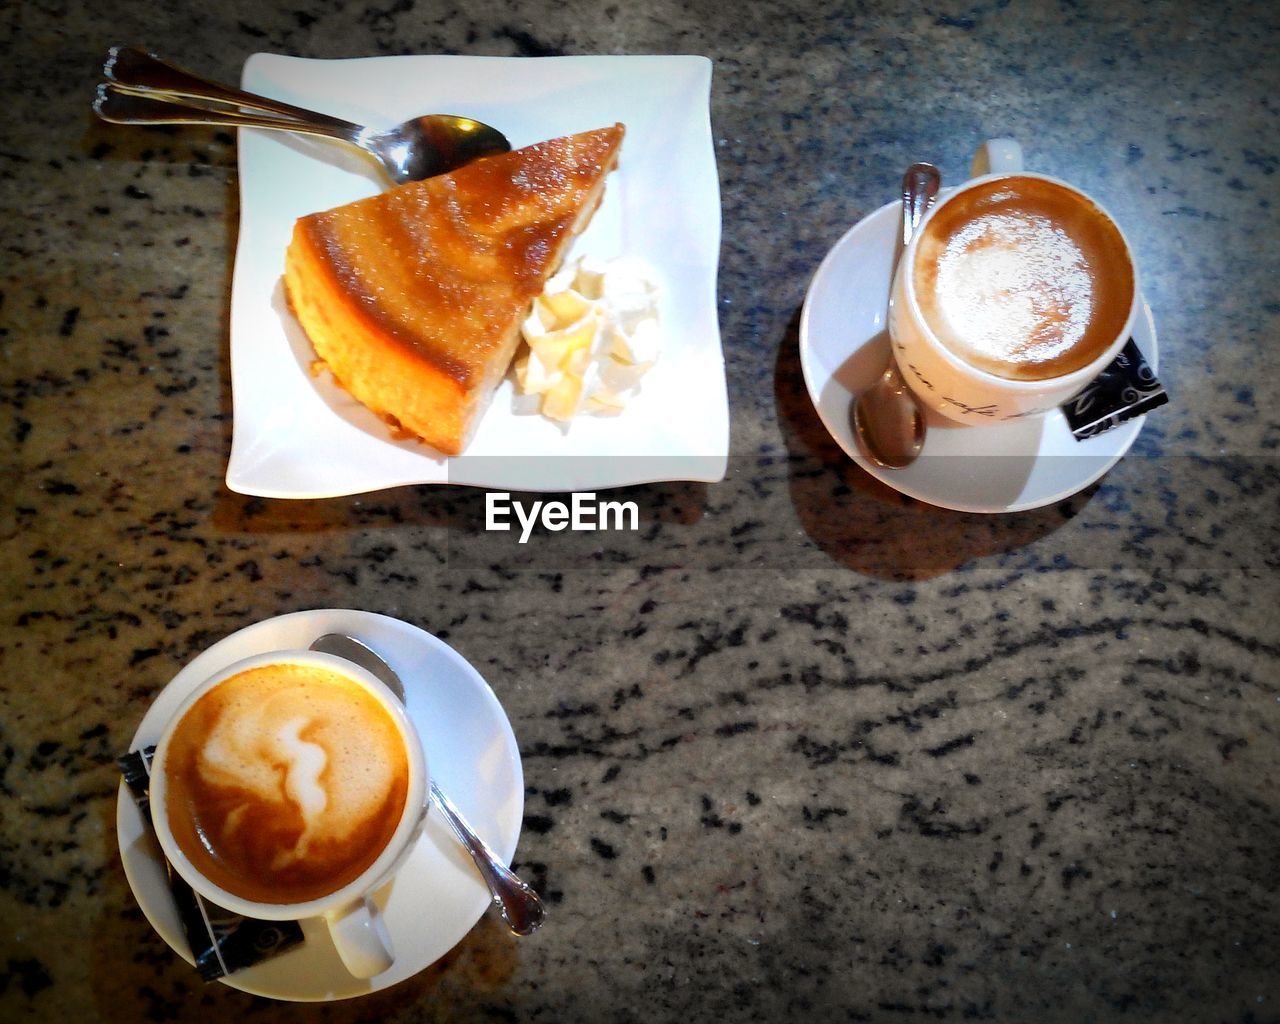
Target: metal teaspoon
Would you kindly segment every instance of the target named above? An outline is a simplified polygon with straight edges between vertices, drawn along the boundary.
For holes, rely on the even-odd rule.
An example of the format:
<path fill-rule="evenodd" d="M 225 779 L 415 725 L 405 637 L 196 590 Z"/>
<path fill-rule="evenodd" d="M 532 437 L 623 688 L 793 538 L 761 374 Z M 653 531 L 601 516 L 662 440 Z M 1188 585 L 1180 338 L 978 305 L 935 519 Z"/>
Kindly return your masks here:
<path fill-rule="evenodd" d="M 852 417 L 855 435 L 862 452 L 878 465 L 890 469 L 902 469 L 914 462 L 922 450 L 926 429 L 923 410 L 903 378 L 891 350 L 889 364 L 879 379 L 856 399 Z M 902 180 L 902 240 L 895 259 L 895 266 L 940 188 L 940 174 L 936 167 L 927 163 L 916 163 L 907 169 Z"/>
<path fill-rule="evenodd" d="M 505 922 L 513 933 L 522 936 L 529 935 L 542 925 L 545 915 L 544 907 L 537 893 L 505 865 L 474 831 L 433 779 L 429 782 L 431 801 L 441 813 L 473 860 Z M 330 633 L 320 637 L 310 645 L 311 649 L 338 656 L 364 668 L 389 687 L 402 703 L 406 700 L 404 686 L 396 673 L 384 659 L 361 641 L 341 633 Z"/>
<path fill-rule="evenodd" d="M 92 107 L 102 120 L 124 124 L 206 124 L 255 127 L 319 135 L 345 142 L 361 149 L 378 161 L 395 185 L 451 171 L 481 157 L 510 151 L 509 141 L 498 130 L 470 118 L 439 114 L 425 115 L 386 129 L 370 128 L 204 79 L 134 47 L 116 46 L 110 50 L 102 72 L 109 81 L 100 84 Z"/>

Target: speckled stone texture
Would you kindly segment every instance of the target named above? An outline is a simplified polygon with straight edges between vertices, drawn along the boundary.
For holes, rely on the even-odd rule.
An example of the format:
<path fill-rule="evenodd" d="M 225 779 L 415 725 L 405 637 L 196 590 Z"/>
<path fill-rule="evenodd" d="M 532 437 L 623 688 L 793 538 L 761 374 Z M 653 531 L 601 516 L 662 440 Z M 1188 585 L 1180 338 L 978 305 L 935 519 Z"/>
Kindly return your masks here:
<path fill-rule="evenodd" d="M 265 3 L 80 5 L 41 0 L 4 7 L 0 375 L 3 487 L 0 515 L 0 1019 L 340 1021 L 1096 1021 L 1259 1022 L 1280 1020 L 1280 751 L 1280 586 L 1280 267 L 1276 256 L 1280 13 L 1272 3 L 1133 2 L 813 5 L 802 0 L 603 3 Z M 719 306 L 734 420 L 729 479 L 718 485 L 657 484 L 620 491 L 642 510 L 639 535 L 486 534 L 482 494 L 448 486 L 297 503 L 234 496 L 222 483 L 231 435 L 226 313 L 237 212 L 234 136 L 215 129 L 132 130 L 94 123 L 87 105 L 108 45 L 136 42 L 225 81 L 257 50 L 330 58 L 393 53 L 703 53 L 714 59 L 713 122 L 725 213 Z M 215 640 L 258 619 L 309 607 L 358 607 L 402 617 L 445 638 L 489 678 L 519 737 L 528 792 L 517 865 L 547 897 L 551 919 L 536 938 L 514 941 L 489 914 L 449 956 L 407 983 L 370 998 L 315 1009 L 273 1003 L 201 981 L 149 928 L 127 887 L 114 839 L 115 767 L 152 697 L 183 664 Z M 1031 167 L 1069 179 L 1102 198 L 1131 237 L 1160 333 L 1161 372 L 1173 402 L 1151 416 L 1132 454 L 1083 494 L 1038 512 L 988 517 L 946 512 L 904 499 L 857 471 L 821 428 L 798 375 L 797 322 L 806 286 L 821 257 L 851 223 L 891 198 L 904 165 L 929 158 L 954 182 L 980 139 L 999 133 L 1021 139 Z"/>

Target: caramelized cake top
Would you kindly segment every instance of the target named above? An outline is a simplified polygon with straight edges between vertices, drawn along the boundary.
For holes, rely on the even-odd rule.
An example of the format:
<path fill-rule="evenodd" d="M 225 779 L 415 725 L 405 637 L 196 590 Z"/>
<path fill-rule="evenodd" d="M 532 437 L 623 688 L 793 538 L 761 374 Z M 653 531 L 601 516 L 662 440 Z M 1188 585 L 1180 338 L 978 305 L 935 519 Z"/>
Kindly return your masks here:
<path fill-rule="evenodd" d="M 540 291 L 568 241 L 593 213 L 603 179 L 614 166 L 625 129 L 615 126 L 552 140 L 478 161 L 449 174 L 400 186 L 384 193 L 301 219 L 298 225 L 331 268 L 335 284 L 376 328 L 429 362 L 466 389 L 483 376 L 489 355 L 503 346 L 514 321 Z"/>

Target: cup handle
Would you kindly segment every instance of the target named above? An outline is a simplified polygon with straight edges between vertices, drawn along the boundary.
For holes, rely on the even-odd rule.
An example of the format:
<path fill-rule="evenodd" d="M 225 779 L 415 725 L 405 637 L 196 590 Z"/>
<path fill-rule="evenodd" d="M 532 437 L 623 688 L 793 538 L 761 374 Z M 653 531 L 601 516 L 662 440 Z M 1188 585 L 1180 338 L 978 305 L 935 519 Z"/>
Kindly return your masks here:
<path fill-rule="evenodd" d="M 1024 169 L 1023 154 L 1020 144 L 1012 138 L 997 138 L 985 141 L 974 154 L 969 177 L 977 177 L 989 174 L 1011 174 L 1020 172 Z"/>
<path fill-rule="evenodd" d="M 326 916 L 332 939 L 342 961 L 353 976 L 359 978 L 370 978 L 385 971 L 392 965 L 393 957 L 391 940 L 381 913 L 370 898 L 366 897 Z"/>

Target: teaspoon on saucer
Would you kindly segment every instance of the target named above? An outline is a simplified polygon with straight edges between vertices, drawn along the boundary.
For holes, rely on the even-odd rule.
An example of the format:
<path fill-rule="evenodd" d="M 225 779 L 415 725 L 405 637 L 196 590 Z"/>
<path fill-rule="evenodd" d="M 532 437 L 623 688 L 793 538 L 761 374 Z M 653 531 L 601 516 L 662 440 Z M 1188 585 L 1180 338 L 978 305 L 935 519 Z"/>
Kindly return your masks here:
<path fill-rule="evenodd" d="M 852 415 L 854 435 L 862 452 L 878 465 L 890 469 L 902 469 L 914 462 L 922 450 L 926 429 L 924 412 L 904 379 L 891 352 L 888 366 L 875 383 L 856 397 Z M 936 196 L 940 186 L 940 174 L 935 166 L 917 162 L 907 169 L 902 180 L 902 238 L 898 256 L 905 250 L 921 220 Z"/>
<path fill-rule="evenodd" d="M 432 803 L 441 813 L 473 860 L 504 920 L 514 934 L 524 936 L 536 931 L 543 923 L 545 910 L 538 894 L 505 865 L 502 861 L 474 831 L 432 778 L 429 789 Z M 321 636 L 310 645 L 311 649 L 338 656 L 364 668 L 386 685 L 403 704 L 406 690 L 398 675 L 384 659 L 361 641 L 342 633 L 330 633 Z"/>
<path fill-rule="evenodd" d="M 362 150 L 379 162 L 393 183 L 401 184 L 445 173 L 480 158 L 510 151 L 511 147 L 505 136 L 494 128 L 468 117 L 439 114 L 424 115 L 385 129 L 367 127 L 204 79 L 134 47 L 116 46 L 110 50 L 102 72 L 108 81 L 100 84 L 92 107 L 101 119 L 119 124 L 204 124 L 253 127 L 318 135 L 342 141 Z"/>

